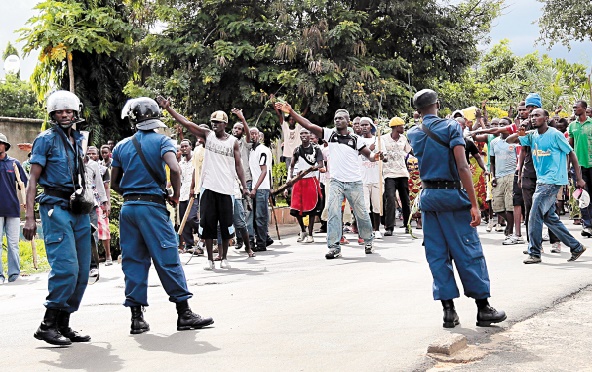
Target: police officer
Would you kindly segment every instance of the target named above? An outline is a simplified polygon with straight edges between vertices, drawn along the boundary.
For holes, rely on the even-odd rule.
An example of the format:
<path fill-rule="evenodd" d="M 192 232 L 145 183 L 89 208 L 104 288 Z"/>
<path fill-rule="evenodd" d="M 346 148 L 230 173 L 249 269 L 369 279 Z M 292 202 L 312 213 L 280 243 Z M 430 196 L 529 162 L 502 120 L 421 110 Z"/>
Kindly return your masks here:
<path fill-rule="evenodd" d="M 451 260 L 454 260 L 466 296 L 474 298 L 478 307 L 477 318 L 477 326 L 486 326 L 506 320 L 506 314 L 491 307 L 488 302 L 490 295 L 490 283 L 486 263 L 476 228 L 480 223 L 480 212 L 473 187 L 471 173 L 465 157 L 465 144 L 461 128 L 455 120 L 441 119 L 437 116 L 439 105 L 437 93 L 427 88 L 415 93 L 413 100 L 414 105 L 423 118 L 423 124 L 409 130 L 408 137 L 418 161 L 422 182 L 420 201 L 425 234 L 424 241 L 426 255 L 433 278 L 433 296 L 435 300 L 441 300 L 444 311 L 444 327 L 452 328 L 459 324 L 459 319 L 454 307 L 453 299 L 459 297 L 459 291 L 456 284 Z"/>
<path fill-rule="evenodd" d="M 47 98 L 47 109 L 52 127 L 38 135 L 32 146 L 30 178 L 26 196 L 26 219 L 23 234 L 26 239 L 31 240 L 37 231 L 33 205 L 38 202 L 47 256 L 51 269 L 48 282 L 49 293 L 45 303 L 46 311 L 43 321 L 33 336 L 38 339 L 54 345 L 69 345 L 73 342 L 88 342 L 92 338 L 77 333 L 69 327 L 70 314 L 78 310 L 79 306 L 87 285 L 90 265 L 91 247 L 91 228 L 88 214 L 78 214 L 69 208 L 69 200 L 78 183 L 74 181 L 79 172 L 83 155 L 82 145 L 83 137 L 79 131 L 72 128 L 74 124 L 82 122 L 79 115 L 82 106 L 78 97 L 69 91 L 56 91 Z M 39 196 L 35 198 L 37 183 L 45 189 Z"/>
<path fill-rule="evenodd" d="M 167 128 L 160 120 L 160 110 L 158 104 L 150 98 L 142 97 L 128 101 L 122 112 L 122 118 L 128 117 L 137 131 L 133 137 L 128 137 L 115 146 L 112 159 L 112 186 L 115 191 L 123 195 L 124 201 L 120 214 L 120 241 L 122 252 L 122 267 L 125 277 L 125 298 L 124 306 L 132 308 L 131 334 L 139 334 L 149 330 L 149 325 L 143 318 L 142 307 L 147 306 L 148 272 L 152 259 L 162 284 L 169 297 L 169 301 L 176 303 L 178 316 L 177 330 L 198 329 L 214 323 L 212 318 L 203 318 L 191 311 L 187 300 L 193 296 L 188 290 L 186 279 L 177 251 L 177 237 L 165 203 L 165 163 L 169 166 L 173 194 L 168 199 L 169 203 L 175 207 L 178 203 L 180 192 L 180 170 L 176 157 L 176 147 L 171 139 L 155 131 L 158 128 Z"/>

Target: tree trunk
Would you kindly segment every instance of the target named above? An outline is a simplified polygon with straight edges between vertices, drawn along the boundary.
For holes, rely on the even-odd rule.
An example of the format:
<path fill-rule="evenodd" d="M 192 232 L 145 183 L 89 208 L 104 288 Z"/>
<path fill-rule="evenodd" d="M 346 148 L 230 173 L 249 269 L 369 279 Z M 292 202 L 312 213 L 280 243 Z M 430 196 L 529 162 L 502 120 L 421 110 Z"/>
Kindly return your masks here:
<path fill-rule="evenodd" d="M 68 75 L 69 73 L 69 88 L 70 92 L 75 93 L 74 71 L 72 59 L 72 54 L 67 52 Z"/>

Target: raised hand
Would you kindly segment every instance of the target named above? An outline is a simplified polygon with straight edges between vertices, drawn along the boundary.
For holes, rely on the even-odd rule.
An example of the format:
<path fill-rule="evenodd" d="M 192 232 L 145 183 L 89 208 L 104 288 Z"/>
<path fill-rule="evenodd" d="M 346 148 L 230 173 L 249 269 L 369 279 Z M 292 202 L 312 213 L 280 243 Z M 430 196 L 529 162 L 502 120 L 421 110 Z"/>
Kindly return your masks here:
<path fill-rule="evenodd" d="M 156 98 L 156 102 L 158 103 L 161 108 L 166 109 L 170 107 L 170 100 L 165 98 L 161 96 L 157 96 Z"/>

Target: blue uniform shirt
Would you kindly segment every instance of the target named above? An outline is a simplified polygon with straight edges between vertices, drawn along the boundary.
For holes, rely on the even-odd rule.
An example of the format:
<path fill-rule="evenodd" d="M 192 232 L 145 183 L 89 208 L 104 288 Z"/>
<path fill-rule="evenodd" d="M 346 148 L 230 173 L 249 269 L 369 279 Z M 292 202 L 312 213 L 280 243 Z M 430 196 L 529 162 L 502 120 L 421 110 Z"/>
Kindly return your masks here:
<path fill-rule="evenodd" d="M 39 183 L 42 187 L 64 191 L 74 192 L 73 174 L 76 172 L 75 151 L 69 140 L 66 148 L 59 132 L 62 128 L 54 127 L 39 134 L 33 143 L 32 152 L 30 160 L 30 164 L 39 164 L 43 169 L 39 178 Z M 38 203 L 57 204 L 67 206 L 70 201 L 41 193 L 36 199 Z M 84 137 L 77 130 L 72 130 L 72 135 L 75 140 L 79 160 L 83 156 L 82 145 Z"/>
<path fill-rule="evenodd" d="M 526 136 L 519 137 L 520 143 L 524 146 L 528 146 L 531 148 L 533 163 L 536 171 L 537 179 L 537 184 L 568 185 L 567 166 L 567 156 L 572 150 L 564 134 L 554 128 L 550 127 L 545 133 L 539 135 L 538 130 L 529 131 Z"/>
<path fill-rule="evenodd" d="M 6 155 L 5 158 L 0 161 L 0 217 L 20 217 L 20 207 L 17 193 L 16 182 L 16 174 L 14 170 L 14 164 L 17 164 L 20 174 L 21 180 L 26 187 L 27 181 L 26 174 L 20 163 L 15 159 Z"/>
<path fill-rule="evenodd" d="M 121 168 L 124 173 L 120 183 L 120 187 L 124 196 L 128 194 L 149 194 L 162 195 L 163 193 L 159 185 L 151 176 L 144 166 L 136 150 L 132 141 L 132 137 L 128 137 L 116 145 L 113 151 L 112 160 L 112 166 Z M 136 136 L 141 146 L 145 159 L 152 169 L 162 180 L 166 180 L 165 163 L 163 159 L 164 154 L 168 152 L 176 153 L 176 147 L 173 141 L 164 135 L 151 131 L 137 131 Z"/>
<path fill-rule="evenodd" d="M 465 146 L 465 142 L 460 125 L 454 120 L 441 119 L 434 115 L 424 115 L 422 124 L 449 146 L 445 147 L 428 137 L 419 127 L 415 127 L 408 131 L 407 135 L 414 153 L 418 160 L 420 178 L 425 181 L 460 181 L 452 149 L 457 146 Z M 420 202 L 420 208 L 424 211 L 449 211 L 469 209 L 471 205 L 465 190 L 451 189 L 425 189 L 421 191 Z"/>

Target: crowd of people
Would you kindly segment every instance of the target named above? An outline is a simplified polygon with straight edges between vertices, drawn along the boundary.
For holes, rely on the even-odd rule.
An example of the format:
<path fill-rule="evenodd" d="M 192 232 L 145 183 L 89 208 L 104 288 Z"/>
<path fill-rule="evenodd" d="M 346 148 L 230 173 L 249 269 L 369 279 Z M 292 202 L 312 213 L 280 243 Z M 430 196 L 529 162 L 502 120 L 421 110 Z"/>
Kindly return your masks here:
<path fill-rule="evenodd" d="M 300 228 L 297 243 L 315 243 L 314 233 L 326 233 L 326 260 L 341 257 L 343 245 L 350 244 L 343 232 L 355 232 L 366 254 L 374 254 L 374 240 L 394 237 L 398 220 L 403 234 L 413 235 L 413 228 L 422 229 L 426 255 L 434 280 L 433 297 L 442 302 L 445 328 L 459 324 L 453 300 L 459 296 L 451 261 L 458 270 L 466 296 L 476 299 L 478 326 L 488 326 L 506 319 L 505 313 L 489 306 L 489 276 L 476 228 L 483 217 L 487 231 L 504 232 L 501 245 L 527 244 L 525 264 L 540 264 L 543 240 L 550 239 L 553 254 L 562 252 L 562 243 L 570 248 L 572 262 L 587 249 L 571 235 L 558 216 L 569 212 L 575 223 L 582 225 L 582 237 L 592 237 L 592 222 L 587 191 L 592 178 L 592 160 L 589 139 L 592 135 L 592 114 L 583 99 L 574 103 L 572 118 L 560 117 L 561 108 L 552 116 L 542 108 L 541 96 L 533 92 L 517 105 L 517 115 L 489 119 L 486 106 L 454 111 L 449 117 L 440 119 L 437 93 L 426 88 L 415 94 L 412 121 L 395 116 L 386 124 L 368 117 L 353 117 L 344 108 L 335 111 L 333 128 L 316 125 L 285 102 L 274 104 L 283 136 L 282 159 L 288 169 L 284 193 Z M 122 195 L 124 201 L 119 218 L 121 263 L 125 278 L 125 306 L 131 308 L 131 334 L 149 331 L 141 308 L 147 305 L 148 271 L 152 262 L 171 301 L 177 305 L 177 330 L 201 328 L 213 323 L 213 319 L 193 313 L 188 305 L 189 292 L 178 252 L 207 257 L 204 270 L 229 269 L 228 250 L 233 245 L 251 258 L 274 243 L 269 234 L 269 203 L 273 203 L 272 152 L 263 142 L 263 133 L 248 123 L 240 109 L 229 110 L 237 119 L 228 134 L 229 115 L 223 110 L 213 111 L 208 124 L 195 124 L 175 110 L 168 99 L 140 97 L 127 102 L 122 111 L 137 131 L 133 136 L 98 147 L 84 147 L 84 138 L 74 125 L 82 123 L 79 98 L 70 92 L 58 91 L 48 97 L 47 107 L 52 126 L 35 139 L 25 168 L 7 153 L 11 146 L 7 137 L 0 133 L 0 187 L 3 191 L 0 206 L 0 235 L 7 234 L 9 283 L 20 276 L 18 249 L 20 214 L 18 177 L 26 187 L 24 238 L 31 240 L 37 231 L 34 207 L 37 202 L 50 270 L 45 316 L 34 337 L 61 346 L 91 340 L 69 328 L 70 314 L 77 311 L 89 278 L 99 279 L 97 246 L 104 246 L 104 266 L 113 265 L 109 225 L 110 189 Z M 167 127 L 160 119 L 163 109 L 178 123 L 177 143 L 158 131 Z M 194 144 L 182 128 L 197 139 Z M 320 222 L 320 230 L 314 231 L 315 222 Z M 0 283 L 6 281 L 2 270 Z M 526 236 L 521 235 L 524 221 Z"/>

